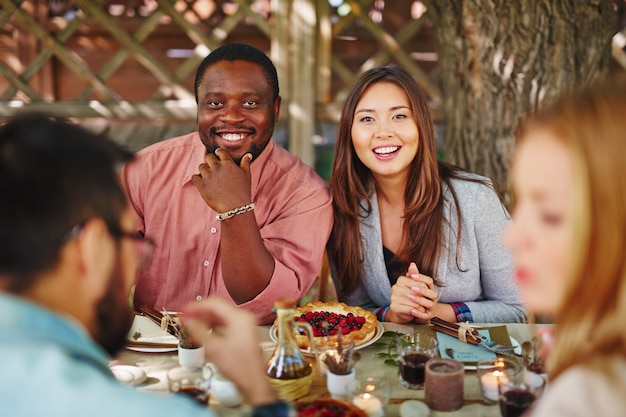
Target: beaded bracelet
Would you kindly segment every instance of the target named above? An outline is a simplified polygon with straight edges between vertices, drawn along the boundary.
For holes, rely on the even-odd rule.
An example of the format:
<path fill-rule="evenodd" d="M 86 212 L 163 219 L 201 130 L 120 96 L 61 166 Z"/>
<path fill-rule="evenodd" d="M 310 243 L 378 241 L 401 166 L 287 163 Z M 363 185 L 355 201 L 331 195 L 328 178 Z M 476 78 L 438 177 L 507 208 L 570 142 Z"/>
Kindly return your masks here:
<path fill-rule="evenodd" d="M 255 206 L 255 203 L 251 203 L 247 204 L 238 208 L 233 209 L 226 212 L 216 214 L 216 219 L 220 221 L 226 220 L 237 215 L 250 211 L 254 210 Z"/>

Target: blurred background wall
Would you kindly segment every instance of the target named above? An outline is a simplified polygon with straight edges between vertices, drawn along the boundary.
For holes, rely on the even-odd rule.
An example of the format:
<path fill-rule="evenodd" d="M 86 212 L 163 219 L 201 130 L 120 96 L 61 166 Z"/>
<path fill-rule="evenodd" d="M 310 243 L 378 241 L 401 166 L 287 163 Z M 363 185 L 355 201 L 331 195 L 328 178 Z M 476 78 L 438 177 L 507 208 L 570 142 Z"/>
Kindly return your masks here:
<path fill-rule="evenodd" d="M 626 68 L 624 0 L 492 0 L 427 1 L 399 0 L 0 0 L 0 121 L 17 112 L 35 110 L 70 118 L 133 149 L 194 130 L 196 111 L 193 82 L 198 63 L 218 45 L 235 42 L 248 43 L 266 52 L 277 66 L 283 100 L 275 140 L 329 178 L 336 126 L 345 93 L 360 73 L 373 66 L 394 62 L 406 68 L 427 92 L 436 122 L 441 158 L 489 176 L 502 185 L 507 183 L 507 166 L 517 119 L 559 92 Z"/>

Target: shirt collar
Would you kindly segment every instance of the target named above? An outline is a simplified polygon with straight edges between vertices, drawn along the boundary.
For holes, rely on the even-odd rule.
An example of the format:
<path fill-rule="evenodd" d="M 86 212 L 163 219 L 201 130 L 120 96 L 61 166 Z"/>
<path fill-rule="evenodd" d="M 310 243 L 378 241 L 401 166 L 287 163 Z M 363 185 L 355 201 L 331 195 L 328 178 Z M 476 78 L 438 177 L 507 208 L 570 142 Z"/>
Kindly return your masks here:
<path fill-rule="evenodd" d="M 28 300 L 5 293 L 0 293 L 0 333 L 12 334 L 17 337 L 25 337 L 32 340 L 48 340 L 63 347 L 75 357 L 88 361 L 105 371 L 109 375 L 113 376 L 108 368 L 109 355 L 102 348 L 93 341 L 82 325 L 77 325 L 76 320 L 71 320 Z"/>
<path fill-rule="evenodd" d="M 199 165 L 205 162 L 205 157 L 207 152 L 205 147 L 201 140 L 198 132 L 197 131 L 193 133 L 193 138 L 191 146 L 191 151 L 189 155 L 186 171 L 184 176 L 182 185 L 184 186 L 191 182 L 191 178 L 193 175 L 198 173 L 198 169 Z"/>

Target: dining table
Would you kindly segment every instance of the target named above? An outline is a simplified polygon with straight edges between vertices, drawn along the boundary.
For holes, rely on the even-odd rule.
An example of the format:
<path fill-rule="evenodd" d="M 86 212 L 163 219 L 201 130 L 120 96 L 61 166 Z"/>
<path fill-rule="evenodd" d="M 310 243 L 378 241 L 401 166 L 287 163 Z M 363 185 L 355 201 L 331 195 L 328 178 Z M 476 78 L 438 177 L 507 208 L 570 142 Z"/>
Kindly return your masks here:
<path fill-rule="evenodd" d="M 425 402 L 424 391 L 404 388 L 401 384 L 398 367 L 385 363 L 384 356 L 385 347 L 375 343 L 358 350 L 359 358 L 355 365 L 356 377 L 373 376 L 383 380 L 391 387 L 388 404 L 384 408 L 385 416 L 391 417 L 400 416 L 400 408 L 403 402 L 410 400 Z M 113 359 L 112 364 L 134 365 L 141 368 L 147 376 L 144 382 L 133 387 L 138 390 L 152 392 L 163 395 L 169 395 L 166 372 L 179 364 L 176 350 L 165 352 L 148 352 L 125 349 Z M 500 412 L 497 404 L 487 404 L 483 399 L 478 378 L 474 370 L 465 369 L 463 407 L 453 412 L 436 412 L 431 410 L 430 416 L 442 416 L 500 417 Z M 506 325 L 509 336 L 520 343 L 531 340 L 539 328 L 553 325 L 547 324 L 532 324 L 510 323 Z M 312 385 L 309 393 L 297 401 L 307 401 L 322 397 L 330 397 L 326 387 L 326 379 L 320 375 L 314 356 L 311 359 L 314 373 Z M 257 326 L 260 349 L 266 360 L 270 358 L 276 345 L 270 334 L 271 326 Z M 239 416 L 250 408 L 244 404 L 234 407 L 225 407 L 212 397 L 209 402 L 209 407 L 220 417 Z M 384 322 L 382 326 L 385 332 L 412 333 L 416 325 L 406 325 Z M 500 326 L 504 324 L 475 324 L 471 326 L 483 327 Z"/>

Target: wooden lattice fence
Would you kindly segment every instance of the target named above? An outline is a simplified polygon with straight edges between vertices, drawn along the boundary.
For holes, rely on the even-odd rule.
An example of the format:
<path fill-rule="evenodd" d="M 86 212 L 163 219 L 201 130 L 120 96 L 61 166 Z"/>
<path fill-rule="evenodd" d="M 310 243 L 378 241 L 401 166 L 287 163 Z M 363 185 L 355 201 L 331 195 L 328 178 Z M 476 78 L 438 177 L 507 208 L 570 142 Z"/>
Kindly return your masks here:
<path fill-rule="evenodd" d="M 260 48 L 272 58 L 278 68 L 283 104 L 275 138 L 312 165 L 324 146 L 332 147 L 335 125 L 345 93 L 358 74 L 373 66 L 393 61 L 406 68 L 428 92 L 436 118 L 440 118 L 442 98 L 437 81 L 437 55 L 433 37 L 433 24 L 424 2 L 415 0 L 94 0 L 0 0 L 0 120 L 20 111 L 37 110 L 75 119 L 135 148 L 194 129 L 196 110 L 192 81 L 198 64 L 212 49 L 224 43 L 245 42 Z M 613 57 L 621 65 L 626 67 L 625 33 L 614 39 Z"/>
<path fill-rule="evenodd" d="M 302 0 L 147 0 L 125 1 L 88 0 L 0 0 L 0 119 L 25 110 L 44 111 L 78 120 L 97 129 L 107 130 L 110 135 L 135 148 L 194 128 L 196 110 L 193 88 L 193 78 L 198 64 L 209 51 L 224 43 L 245 42 L 264 50 L 274 61 L 279 72 L 283 102 L 276 138 L 308 162 L 313 163 L 313 143 L 332 140 L 334 124 L 345 92 L 360 72 L 374 65 L 393 61 L 407 68 L 429 92 L 435 108 L 442 98 L 430 76 L 436 64 L 431 26 L 417 1 L 390 2 L 346 0 L 340 8 L 331 6 L 328 1 Z"/>

